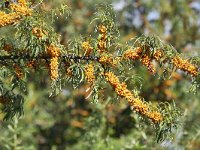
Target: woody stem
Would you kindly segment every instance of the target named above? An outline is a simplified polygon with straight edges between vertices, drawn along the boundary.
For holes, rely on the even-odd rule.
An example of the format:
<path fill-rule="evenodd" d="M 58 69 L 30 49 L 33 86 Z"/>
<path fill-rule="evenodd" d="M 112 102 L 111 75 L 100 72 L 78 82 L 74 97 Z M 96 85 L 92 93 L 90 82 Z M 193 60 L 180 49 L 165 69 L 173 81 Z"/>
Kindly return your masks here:
<path fill-rule="evenodd" d="M 9 60 L 24 59 L 51 59 L 51 56 L 43 55 L 39 56 L 23 55 L 11 55 L 7 56 L 0 56 L 0 60 L 4 61 L 5 60 Z M 98 61 L 99 58 L 95 56 L 82 56 L 70 54 L 66 55 L 58 56 L 62 59 L 68 59 L 81 60 L 85 60 Z"/>

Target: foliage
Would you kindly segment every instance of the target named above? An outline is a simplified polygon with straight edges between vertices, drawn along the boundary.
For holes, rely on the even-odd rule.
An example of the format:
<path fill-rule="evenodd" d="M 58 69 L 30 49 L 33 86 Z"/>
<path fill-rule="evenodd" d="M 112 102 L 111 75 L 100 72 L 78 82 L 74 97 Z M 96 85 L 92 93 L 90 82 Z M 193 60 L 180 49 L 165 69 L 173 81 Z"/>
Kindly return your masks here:
<path fill-rule="evenodd" d="M 141 70 L 148 69 L 148 76 L 145 72 L 145 78 L 152 76 L 153 80 L 161 80 L 170 81 L 171 77 L 181 81 L 174 72 L 178 69 L 185 73 L 184 76 L 192 76 L 186 80 L 192 80 L 190 92 L 197 93 L 200 81 L 199 70 L 200 61 L 199 56 L 188 58 L 177 52 L 174 47 L 162 41 L 158 36 L 152 35 L 141 35 L 124 42 L 119 39 L 121 39 L 115 17 L 115 13 L 110 5 L 99 5 L 93 18 L 91 19 L 88 33 L 78 36 L 73 32 L 68 34 L 76 35 L 75 39 L 69 38 L 67 45 L 56 31 L 58 19 L 65 22 L 68 18 L 62 18 L 68 16 L 73 15 L 67 5 L 63 4 L 58 8 L 49 6 L 52 2 L 48 3 L 42 2 L 34 5 L 23 0 L 19 0 L 16 2 L 2 2 L 2 9 L 0 19 L 0 28 L 5 32 L 0 38 L 0 94 L 1 110 L 4 115 L 4 119 L 11 119 L 15 116 L 21 116 L 23 113 L 24 98 L 30 97 L 31 91 L 49 89 L 49 94 L 45 91 L 31 102 L 27 102 L 27 111 L 32 112 L 33 117 L 27 118 L 26 123 L 30 120 L 38 119 L 38 128 L 43 136 L 48 136 L 56 132 L 60 132 L 52 139 L 46 139 L 38 138 L 43 146 L 47 149 L 56 147 L 60 149 L 68 148 L 64 145 L 69 144 L 75 149 L 80 149 L 80 147 L 87 149 L 117 149 L 117 146 L 129 149 L 135 147 L 139 149 L 148 148 L 147 146 L 141 146 L 147 134 L 141 130 L 149 131 L 148 124 L 152 125 L 158 142 L 165 140 L 176 133 L 178 126 L 183 126 L 181 115 L 183 114 L 175 104 L 162 100 L 163 102 L 156 101 L 150 102 L 150 97 L 144 96 L 142 98 L 140 89 L 144 73 L 136 74 Z M 125 121 L 130 119 L 138 124 L 143 124 L 143 128 L 136 126 L 129 135 L 144 135 L 134 139 L 135 143 L 131 144 L 124 140 L 119 141 L 123 144 L 116 145 L 117 140 L 111 137 L 117 137 L 117 130 L 110 128 L 110 124 L 115 128 L 115 121 L 110 120 L 113 124 L 109 122 L 109 116 L 110 111 L 100 112 L 109 106 L 111 102 L 115 102 L 120 98 L 125 99 L 131 107 L 123 106 L 128 114 L 134 116 L 127 119 L 128 115 L 125 115 Z M 78 95 L 77 101 L 73 102 L 73 92 L 77 90 L 81 93 L 81 87 L 86 89 L 82 94 Z M 14 132 L 10 127 L 11 134 L 16 139 L 18 132 Z M 74 111 L 78 114 L 86 117 L 85 119 L 75 115 L 70 111 Z M 70 124 L 72 128 L 67 129 L 63 133 L 64 126 Z M 95 104 L 89 106 L 89 97 Z M 32 144 L 32 148 L 36 147 L 36 140 Z M 66 94 L 68 98 L 68 102 L 61 101 L 66 98 Z M 62 116 L 54 118 L 53 115 L 59 114 Z M 14 144 L 8 141 L 7 147 Z M 44 120 L 52 120 L 45 124 Z M 83 132 L 85 133 L 83 137 L 79 137 Z M 48 97 L 53 100 L 48 102 Z M 179 44 L 178 48 L 185 44 Z M 37 103 L 42 105 L 36 107 Z M 16 117 L 14 123 L 17 124 Z M 39 98 L 44 100 L 40 102 Z M 82 104 L 83 99 L 85 104 Z M 63 117 L 68 120 L 63 120 Z M 36 116 L 41 113 L 42 115 Z"/>

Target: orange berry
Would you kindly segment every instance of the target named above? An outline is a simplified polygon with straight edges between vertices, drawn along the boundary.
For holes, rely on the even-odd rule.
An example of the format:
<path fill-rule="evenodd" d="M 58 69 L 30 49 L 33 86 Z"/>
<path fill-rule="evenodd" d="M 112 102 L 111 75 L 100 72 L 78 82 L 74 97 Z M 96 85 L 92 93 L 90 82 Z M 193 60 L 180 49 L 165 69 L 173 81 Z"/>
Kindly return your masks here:
<path fill-rule="evenodd" d="M 91 64 L 87 65 L 85 67 L 85 73 L 86 79 L 88 83 L 93 83 L 95 79 L 94 70 L 94 66 Z"/>

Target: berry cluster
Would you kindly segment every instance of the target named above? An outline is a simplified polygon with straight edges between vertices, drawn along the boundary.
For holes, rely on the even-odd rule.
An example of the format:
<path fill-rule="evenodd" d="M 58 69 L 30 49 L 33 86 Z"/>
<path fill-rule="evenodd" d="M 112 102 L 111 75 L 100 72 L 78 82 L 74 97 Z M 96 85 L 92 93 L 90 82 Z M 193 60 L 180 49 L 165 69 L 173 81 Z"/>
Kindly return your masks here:
<path fill-rule="evenodd" d="M 48 46 L 47 48 L 47 52 L 50 57 L 59 57 L 60 55 L 60 49 L 53 44 L 50 44 L 49 48 Z"/>
<path fill-rule="evenodd" d="M 17 14 L 24 16 L 30 16 L 32 13 L 32 9 L 28 8 L 26 5 L 26 3 L 19 3 L 17 4 L 10 4 L 10 6 L 11 10 L 17 12 Z"/>
<path fill-rule="evenodd" d="M 53 44 L 51 44 L 47 49 L 48 55 L 51 57 L 50 62 L 50 66 L 49 64 L 50 70 L 50 77 L 52 80 L 56 80 L 58 77 L 59 76 L 58 71 L 58 58 L 60 55 L 60 49 Z"/>
<path fill-rule="evenodd" d="M 188 73 L 194 76 L 197 76 L 198 74 L 198 68 L 196 67 L 192 64 L 187 61 L 189 60 L 185 60 L 183 59 L 179 56 L 175 56 L 172 60 L 173 63 L 177 68 L 187 72 Z"/>
<path fill-rule="evenodd" d="M 116 66 L 120 61 L 121 60 L 120 57 L 115 57 L 115 58 L 106 54 L 102 55 L 101 55 L 99 59 L 99 62 L 102 64 L 110 64 L 112 66 Z"/>
<path fill-rule="evenodd" d="M 67 68 L 66 71 L 66 75 L 70 77 L 73 75 L 72 69 L 71 68 Z"/>
<path fill-rule="evenodd" d="M 94 70 L 94 66 L 91 64 L 89 64 L 85 66 L 85 73 L 86 79 L 88 83 L 93 83 L 95 79 Z"/>
<path fill-rule="evenodd" d="M 31 60 L 27 62 L 26 66 L 29 68 L 35 68 L 36 66 L 36 61 L 35 60 Z"/>
<path fill-rule="evenodd" d="M 21 16 L 19 15 L 15 12 L 7 14 L 4 12 L 0 12 L 0 27 L 3 27 L 4 26 L 13 24 L 19 21 L 20 18 L 21 20 Z"/>
<path fill-rule="evenodd" d="M 137 48 L 127 50 L 124 52 L 123 57 L 124 59 L 128 59 L 135 60 L 140 58 L 142 54 L 142 48 L 140 47 L 135 47 Z"/>
<path fill-rule="evenodd" d="M 100 37 L 101 37 L 98 43 L 99 52 L 101 53 L 105 52 L 106 46 L 106 38 L 107 30 L 106 26 L 102 25 L 100 25 L 99 24 L 98 29 L 101 35 Z"/>
<path fill-rule="evenodd" d="M 151 58 L 146 54 L 144 54 L 141 58 L 141 60 L 142 64 L 148 68 L 148 71 L 152 73 L 153 74 L 157 73 L 156 72 L 156 69 L 153 64 Z"/>
<path fill-rule="evenodd" d="M 58 77 L 58 57 L 52 57 L 50 60 L 50 76 L 51 80 L 56 80 Z"/>
<path fill-rule="evenodd" d="M 142 54 L 143 50 L 141 47 L 135 47 L 137 48 L 127 50 L 124 52 L 123 57 L 124 59 L 128 59 L 135 60 L 140 59 L 140 60 L 144 66 L 146 66 L 148 69 L 148 71 L 154 74 L 156 73 L 156 70 L 153 64 L 152 63 L 152 59 L 146 54 Z"/>
<path fill-rule="evenodd" d="M 32 34 L 34 35 L 39 39 L 40 39 L 45 35 L 47 35 L 47 32 L 42 30 L 41 28 L 35 27 L 32 29 Z"/>
<path fill-rule="evenodd" d="M 26 6 L 26 2 L 21 0 L 19 0 L 17 4 L 10 4 L 10 8 L 13 12 L 7 14 L 7 13 L 0 11 L 0 27 L 7 26 L 5 25 L 10 25 L 16 23 L 21 19 L 22 19 L 23 16 L 30 16 L 32 12 L 32 9 L 31 9 Z"/>
<path fill-rule="evenodd" d="M 134 109 L 136 112 L 140 113 L 140 114 L 145 116 L 151 120 L 155 123 L 157 123 L 163 120 L 163 119 L 162 115 L 158 112 L 156 111 L 152 111 L 150 110 L 150 106 L 142 101 L 140 97 L 134 97 L 134 96 L 131 92 L 131 91 L 127 89 L 127 87 L 126 83 L 120 83 L 120 82 L 117 76 L 116 76 L 111 72 L 107 72 L 104 74 L 107 81 L 111 84 L 115 91 L 118 95 L 127 99 L 130 104 Z"/>
<path fill-rule="evenodd" d="M 162 50 L 156 50 L 154 54 L 153 53 L 153 58 L 157 60 L 158 62 L 163 56 L 164 55 Z"/>
<path fill-rule="evenodd" d="M 27 4 L 26 0 L 17 0 L 18 4 L 22 6 L 25 6 Z"/>
<path fill-rule="evenodd" d="M 83 42 L 82 44 L 82 48 L 85 52 L 84 55 L 86 56 L 90 55 L 93 49 L 89 43 L 90 42 Z"/>

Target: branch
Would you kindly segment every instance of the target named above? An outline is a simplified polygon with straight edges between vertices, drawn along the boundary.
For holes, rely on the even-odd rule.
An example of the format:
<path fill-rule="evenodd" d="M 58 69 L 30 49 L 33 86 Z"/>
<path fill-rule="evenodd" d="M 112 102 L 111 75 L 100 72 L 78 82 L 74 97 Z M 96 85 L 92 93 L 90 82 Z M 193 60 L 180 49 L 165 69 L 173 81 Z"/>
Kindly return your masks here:
<path fill-rule="evenodd" d="M 46 55 L 39 56 L 23 55 L 10 55 L 6 56 L 0 56 L 0 60 L 4 61 L 5 60 L 9 60 L 24 59 L 51 59 L 52 57 L 47 55 L 45 56 Z M 85 60 L 98 61 L 99 57 L 93 56 L 82 56 L 71 54 L 66 55 L 58 56 L 62 59 L 68 59 L 81 60 Z"/>

